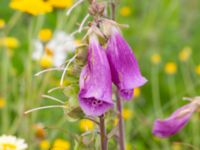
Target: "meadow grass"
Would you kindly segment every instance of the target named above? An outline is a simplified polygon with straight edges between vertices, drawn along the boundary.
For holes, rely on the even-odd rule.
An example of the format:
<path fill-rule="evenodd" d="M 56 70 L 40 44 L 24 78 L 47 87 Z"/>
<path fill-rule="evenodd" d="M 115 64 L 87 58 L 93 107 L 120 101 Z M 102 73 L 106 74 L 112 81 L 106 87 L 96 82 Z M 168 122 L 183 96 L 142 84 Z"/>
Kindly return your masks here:
<path fill-rule="evenodd" d="M 129 28 L 123 30 L 124 35 L 132 47 L 138 59 L 143 75 L 148 79 L 148 83 L 140 89 L 138 94 L 131 103 L 124 103 L 125 108 L 131 111 L 131 115 L 125 120 L 127 149 L 148 150 L 188 150 L 192 149 L 196 150 L 200 150 L 200 141 L 199 113 L 195 114 L 187 126 L 179 134 L 167 139 L 161 139 L 153 136 L 151 132 L 153 123 L 156 118 L 162 118 L 166 117 L 178 108 L 187 102 L 182 100 L 182 97 L 193 97 L 199 95 L 200 89 L 200 71 L 195 70 L 200 63 L 199 59 L 200 55 L 200 43 L 199 45 L 200 33 L 199 25 L 200 23 L 200 2 L 197 0 L 192 0 L 188 1 L 184 0 L 156 0 L 148 1 L 142 0 L 138 1 L 134 0 L 121 0 L 117 10 L 116 20 L 121 23 L 129 24 Z M 50 89 L 59 85 L 60 79 L 62 72 L 57 71 L 45 73 L 38 77 L 33 75 L 43 69 L 38 62 L 32 60 L 32 53 L 34 50 L 34 39 L 37 39 L 39 31 L 43 28 L 49 28 L 53 31 L 60 30 L 70 33 L 77 29 L 87 10 L 87 4 L 83 4 L 72 12 L 70 16 L 66 16 L 66 10 L 55 10 L 44 15 L 33 16 L 13 10 L 8 6 L 10 1 L 4 0 L 0 0 L 0 18 L 5 19 L 5 27 L 0 30 L 0 39 L 7 37 L 14 37 L 19 41 L 19 45 L 15 48 L 0 45 L 0 97 L 6 101 L 4 106 L 0 109 L 0 135 L 5 134 L 16 135 L 23 138 L 27 141 L 30 150 L 39 149 L 41 139 L 36 134 L 36 130 L 35 126 L 39 123 L 43 124 L 45 135 L 41 140 L 48 140 L 51 144 L 57 139 L 64 139 L 71 143 L 71 150 L 78 147 L 74 139 L 76 135 L 81 135 L 82 131 L 79 126 L 80 121 L 73 121 L 65 116 L 65 111 L 60 108 L 49 109 L 35 112 L 25 115 L 24 111 L 37 107 L 51 105 L 56 105 L 60 104 L 42 97 Z M 62 91 L 56 91 L 49 95 L 59 98 L 64 102 L 69 100 L 70 96 L 66 96 Z M 185 61 L 181 60 L 180 53 L 187 48 L 191 49 L 191 53 Z M 166 63 L 172 62 L 176 65 L 176 69 L 171 74 L 166 71 Z M 109 142 L 109 149 L 116 149 L 115 140 L 111 139 Z M 160 60 L 155 63 L 152 57 L 155 53 L 160 56 Z M 93 145 L 87 145 L 85 149 L 95 149 L 94 145 L 98 145 L 97 140 Z M 83 34 L 77 34 L 75 38 L 80 39 Z M 129 13 L 123 12 L 122 8 L 128 9 Z M 112 122 L 108 122 L 108 131 L 110 128 Z M 74 79 L 66 77 L 66 80 L 74 81 Z"/>

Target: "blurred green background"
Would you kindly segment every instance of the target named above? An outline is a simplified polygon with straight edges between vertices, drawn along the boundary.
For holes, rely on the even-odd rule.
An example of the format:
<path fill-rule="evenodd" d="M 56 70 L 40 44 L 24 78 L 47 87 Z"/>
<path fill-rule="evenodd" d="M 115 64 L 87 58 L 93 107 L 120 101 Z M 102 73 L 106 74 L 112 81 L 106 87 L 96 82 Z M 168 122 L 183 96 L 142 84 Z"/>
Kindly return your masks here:
<path fill-rule="evenodd" d="M 145 0 L 120 0 L 116 10 L 116 20 L 120 23 L 127 24 L 131 27 L 122 29 L 124 36 L 133 48 L 140 65 L 143 75 L 149 80 L 147 84 L 141 88 L 135 90 L 135 97 L 133 101 L 124 104 L 123 115 L 125 119 L 126 133 L 126 140 L 127 150 L 193 150 L 200 150 L 200 117 L 198 113 L 194 114 L 189 123 L 180 133 L 168 139 L 160 139 L 153 136 L 151 132 L 153 123 L 156 118 L 164 118 L 168 116 L 179 107 L 188 102 L 182 101 L 182 97 L 193 97 L 199 95 L 200 89 L 200 43 L 200 0 L 153 0 L 149 1 Z M 73 121 L 66 116 L 62 109 L 57 108 L 37 111 L 24 116 L 24 111 L 37 107 L 49 105 L 57 105 L 57 103 L 41 97 L 44 94 L 51 88 L 59 86 L 60 78 L 62 72 L 57 71 L 49 72 L 38 77 L 33 75 L 38 72 L 53 65 L 49 57 L 43 60 L 36 61 L 32 59 L 32 54 L 35 50 L 34 43 L 36 39 L 43 41 L 43 46 L 54 35 L 55 31 L 62 31 L 69 34 L 78 29 L 80 24 L 87 12 L 88 4 L 89 3 L 85 2 L 73 10 L 70 16 L 66 16 L 66 11 L 71 5 L 64 8 L 56 7 L 50 12 L 42 15 L 33 15 L 13 9 L 9 5 L 12 1 L 4 0 L 0 0 L 0 134 L 14 135 L 25 139 L 29 146 L 30 150 L 40 149 L 44 150 L 51 149 L 55 143 L 64 145 L 63 150 L 74 149 L 78 147 L 75 138 L 80 138 L 81 133 L 95 131 L 97 127 L 91 122 L 87 120 L 81 120 Z M 77 96 L 73 92 L 59 90 L 49 94 L 64 101 L 68 101 L 72 97 L 73 101 Z M 90 134 L 89 137 L 81 136 L 86 143 L 83 142 L 80 149 L 87 149 L 95 150 L 95 145 L 99 144 Z M 79 76 L 72 74 L 66 77 L 66 84 L 69 85 L 72 81 L 77 82 Z M 116 125 L 116 119 L 107 120 L 108 130 Z M 116 149 L 116 141 L 113 137 L 109 142 L 109 149 Z M 76 42 L 82 38 L 86 31 L 80 34 L 76 34 L 74 38 Z M 88 145 L 89 138 L 93 143 Z M 19 3 L 22 0 L 12 0 Z M 69 59 L 73 54 L 68 54 Z M 40 35 L 43 29 L 44 35 Z"/>

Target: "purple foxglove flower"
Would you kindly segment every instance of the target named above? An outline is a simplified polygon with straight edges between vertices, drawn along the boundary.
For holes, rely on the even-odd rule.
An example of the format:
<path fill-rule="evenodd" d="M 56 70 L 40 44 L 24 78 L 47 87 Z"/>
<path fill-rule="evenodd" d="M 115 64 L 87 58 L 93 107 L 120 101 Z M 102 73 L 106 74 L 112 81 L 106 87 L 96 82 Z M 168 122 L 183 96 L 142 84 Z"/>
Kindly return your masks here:
<path fill-rule="evenodd" d="M 153 129 L 153 134 L 159 137 L 165 138 L 173 135 L 180 131 L 187 123 L 195 110 L 196 110 L 197 106 L 194 102 L 191 103 L 186 105 L 176 110 L 169 118 L 162 120 L 159 119 L 155 121 Z"/>
<path fill-rule="evenodd" d="M 111 77 L 110 68 L 106 55 L 105 51 L 100 45 L 96 36 L 95 35 L 91 35 L 89 43 L 88 54 L 88 60 L 87 64 L 83 69 L 80 76 L 80 89 L 79 96 L 80 106 L 86 115 L 93 116 L 99 116 L 103 114 L 109 109 L 113 107 L 112 94 L 112 82 Z"/>
<path fill-rule="evenodd" d="M 147 81 L 141 74 L 138 63 L 131 48 L 128 44 L 124 39 L 117 28 L 113 27 L 112 29 L 112 33 L 108 42 L 106 51 L 110 66 L 112 75 L 112 80 L 116 86 L 117 86 L 121 96 L 125 99 L 128 100 L 132 98 L 133 94 L 133 89 L 141 86 L 145 84 Z"/>

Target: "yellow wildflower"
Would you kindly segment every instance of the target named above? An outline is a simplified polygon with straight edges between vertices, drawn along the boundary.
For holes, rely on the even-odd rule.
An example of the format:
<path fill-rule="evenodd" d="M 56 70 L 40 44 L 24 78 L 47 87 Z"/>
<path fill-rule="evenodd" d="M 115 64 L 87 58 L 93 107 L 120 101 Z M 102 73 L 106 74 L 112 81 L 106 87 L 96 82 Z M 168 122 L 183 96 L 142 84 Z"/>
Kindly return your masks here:
<path fill-rule="evenodd" d="M 4 98 L 0 97 L 0 109 L 5 107 L 6 103 L 6 100 Z"/>
<path fill-rule="evenodd" d="M 134 91 L 134 97 L 139 97 L 141 92 L 140 89 L 141 88 L 135 88 Z"/>
<path fill-rule="evenodd" d="M 75 41 L 75 45 L 78 46 L 82 44 L 81 40 L 80 39 L 76 39 Z"/>
<path fill-rule="evenodd" d="M 114 126 L 117 126 L 119 121 L 120 120 L 116 117 L 114 120 Z"/>
<path fill-rule="evenodd" d="M 125 148 L 126 146 L 126 150 L 132 150 L 132 148 L 131 144 L 127 143 L 126 142 Z"/>
<path fill-rule="evenodd" d="M 40 143 L 39 148 L 40 146 L 40 150 L 49 150 L 50 146 L 50 144 L 48 140 L 42 140 Z"/>
<path fill-rule="evenodd" d="M 42 0 L 24 0 L 16 1 L 14 0 L 10 2 L 10 7 L 13 9 L 28 13 L 34 15 L 44 14 L 52 11 L 52 9 L 51 5 L 50 5 L 46 2 L 45 2 Z"/>
<path fill-rule="evenodd" d="M 0 46 L 3 46 L 11 49 L 19 47 L 19 41 L 14 37 L 8 37 L 4 38 L 0 38 Z"/>
<path fill-rule="evenodd" d="M 200 75 L 200 65 L 198 65 L 197 67 L 196 65 L 195 71 L 197 75 Z"/>
<path fill-rule="evenodd" d="M 49 56 L 53 56 L 54 54 L 53 50 L 49 49 L 51 48 L 45 47 L 45 53 Z"/>
<path fill-rule="evenodd" d="M 53 59 L 52 56 L 46 55 L 42 56 L 42 57 L 40 61 L 40 66 L 44 68 L 47 68 L 52 67 L 53 63 Z"/>
<path fill-rule="evenodd" d="M 177 143 L 173 143 L 172 146 L 172 150 L 182 150 L 181 144 Z"/>
<path fill-rule="evenodd" d="M 0 29 L 4 28 L 5 26 L 5 21 L 2 19 L 0 19 Z"/>
<path fill-rule="evenodd" d="M 70 150 L 70 145 L 69 141 L 67 141 L 62 139 L 59 139 L 55 140 L 55 141 L 53 145 L 53 148 L 50 150 Z"/>
<path fill-rule="evenodd" d="M 126 120 L 131 119 L 133 116 L 133 111 L 129 110 L 131 109 L 125 108 L 124 108 L 122 112 L 122 117 Z"/>
<path fill-rule="evenodd" d="M 46 135 L 46 131 L 45 130 L 43 124 L 39 123 L 34 125 L 35 132 L 35 136 L 40 139 L 44 139 Z"/>
<path fill-rule="evenodd" d="M 168 62 L 165 66 L 165 72 L 170 75 L 171 75 L 175 74 L 177 70 L 177 66 L 176 63 L 172 62 Z"/>
<path fill-rule="evenodd" d="M 131 8 L 129 6 L 125 6 L 121 8 L 120 11 L 120 15 L 126 17 L 131 15 Z"/>
<path fill-rule="evenodd" d="M 93 130 L 95 126 L 94 124 L 95 123 L 90 120 L 86 119 L 82 119 L 81 121 L 80 119 L 80 125 L 79 123 L 80 127 L 80 128 L 84 133 L 86 131 Z"/>
<path fill-rule="evenodd" d="M 68 8 L 72 6 L 73 4 L 73 0 L 48 0 L 47 2 L 52 6 L 58 8 Z"/>
<path fill-rule="evenodd" d="M 179 57 L 180 61 L 185 62 L 190 58 L 192 51 L 193 50 L 189 47 L 187 47 L 183 48 L 183 50 L 179 53 Z"/>
<path fill-rule="evenodd" d="M 161 58 L 159 54 L 156 53 L 152 55 L 151 58 L 151 62 L 154 64 L 159 64 L 161 62 Z"/>
<path fill-rule="evenodd" d="M 41 30 L 40 31 L 38 36 L 39 38 L 42 42 L 46 42 L 49 41 L 52 37 L 52 31 L 50 29 L 46 28 Z"/>

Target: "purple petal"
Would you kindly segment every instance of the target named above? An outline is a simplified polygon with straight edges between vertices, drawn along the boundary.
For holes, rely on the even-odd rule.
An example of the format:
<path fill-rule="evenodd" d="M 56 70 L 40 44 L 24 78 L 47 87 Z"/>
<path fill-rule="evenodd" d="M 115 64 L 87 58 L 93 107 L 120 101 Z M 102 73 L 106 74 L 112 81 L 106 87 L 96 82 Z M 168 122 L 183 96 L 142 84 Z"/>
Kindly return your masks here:
<path fill-rule="evenodd" d="M 119 91 L 121 96 L 127 100 L 129 100 L 133 97 L 134 89 L 122 89 L 120 90 Z"/>
<path fill-rule="evenodd" d="M 163 138 L 171 136 L 175 134 L 181 130 L 187 123 L 195 110 L 196 110 L 196 106 L 192 103 L 190 103 L 176 110 L 169 118 L 162 120 L 159 119 L 155 121 L 153 129 L 153 134 L 159 137 L 163 137 Z"/>
<path fill-rule="evenodd" d="M 101 47 L 96 38 L 91 38 L 88 53 L 88 62 L 86 66 L 84 67 L 80 76 L 80 86 L 79 99 L 81 108 L 82 108 L 86 115 L 93 116 L 99 116 L 103 114 L 109 109 L 113 107 L 112 94 L 112 82 L 111 77 L 110 68 L 104 49 Z"/>
<path fill-rule="evenodd" d="M 122 97 L 126 99 L 131 99 L 133 95 L 133 89 L 141 86 L 145 84 L 147 81 L 141 74 L 138 63 L 131 48 L 128 44 L 123 38 L 121 34 L 115 29 L 108 42 L 107 51 L 107 55 L 111 69 L 112 77 L 112 79 L 114 83 L 118 88 Z"/>

